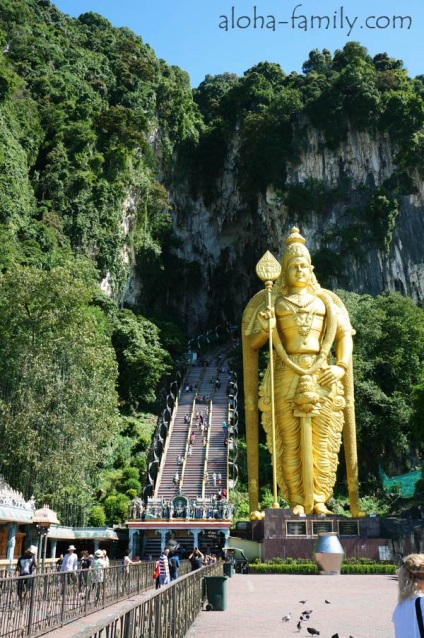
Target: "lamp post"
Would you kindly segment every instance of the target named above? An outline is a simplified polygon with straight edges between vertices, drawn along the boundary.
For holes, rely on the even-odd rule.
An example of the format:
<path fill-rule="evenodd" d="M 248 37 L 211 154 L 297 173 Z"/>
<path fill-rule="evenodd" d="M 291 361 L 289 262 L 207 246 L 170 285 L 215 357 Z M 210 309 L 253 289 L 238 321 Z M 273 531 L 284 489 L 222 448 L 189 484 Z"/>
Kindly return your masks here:
<path fill-rule="evenodd" d="M 41 561 L 42 570 L 44 570 L 47 548 L 47 537 L 50 526 L 59 524 L 56 513 L 45 504 L 41 509 L 35 511 L 32 522 L 36 526 L 39 537 L 38 560 Z"/>

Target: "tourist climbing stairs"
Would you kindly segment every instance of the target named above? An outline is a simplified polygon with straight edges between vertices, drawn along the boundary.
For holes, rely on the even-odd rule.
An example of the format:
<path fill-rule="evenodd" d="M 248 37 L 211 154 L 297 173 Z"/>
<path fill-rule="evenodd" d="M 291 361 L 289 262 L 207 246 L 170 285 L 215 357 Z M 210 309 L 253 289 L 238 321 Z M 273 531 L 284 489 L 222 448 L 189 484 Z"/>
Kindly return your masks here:
<path fill-rule="evenodd" d="M 162 458 L 159 479 L 155 492 L 156 496 L 168 501 L 178 494 L 181 475 L 184 467 L 176 462 L 179 456 L 182 460 L 188 452 L 189 436 L 196 394 L 201 386 L 204 373 L 204 367 L 192 366 L 187 375 L 180 395 L 177 409 L 174 414 L 174 418 L 172 426 L 165 448 L 165 456 Z"/>
<path fill-rule="evenodd" d="M 227 422 L 228 414 L 228 397 L 226 391 L 228 384 L 228 372 L 222 372 L 227 369 L 219 356 L 205 366 L 192 366 L 183 385 L 162 461 L 154 496 L 168 502 L 180 493 L 191 501 L 204 499 L 209 502 L 214 494 L 219 498 L 219 491 L 227 490 L 228 430 L 221 425 Z M 206 432 L 202 432 L 201 425 L 202 421 L 209 424 Z"/>

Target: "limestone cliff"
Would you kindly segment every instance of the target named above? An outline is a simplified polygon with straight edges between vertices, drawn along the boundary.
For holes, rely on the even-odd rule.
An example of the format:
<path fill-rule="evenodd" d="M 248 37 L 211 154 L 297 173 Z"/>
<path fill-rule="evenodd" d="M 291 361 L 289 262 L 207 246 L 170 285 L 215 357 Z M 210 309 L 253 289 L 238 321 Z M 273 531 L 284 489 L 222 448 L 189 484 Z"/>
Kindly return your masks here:
<path fill-rule="evenodd" d="M 238 321 L 244 304 L 262 286 L 255 274 L 255 265 L 267 248 L 279 259 L 282 251 L 284 238 L 292 225 L 298 225 L 306 238 L 312 254 L 317 256 L 317 274 L 322 285 L 375 295 L 385 290 L 398 291 L 420 303 L 424 297 L 424 256 L 422 246 L 424 235 L 424 186 L 418 172 L 410 172 L 413 193 L 398 196 L 399 207 L 389 250 L 386 254 L 373 238 L 372 223 L 359 222 L 355 212 L 369 194 L 385 184 L 396 174 L 393 145 L 387 133 L 372 135 L 349 127 L 345 142 L 333 151 L 326 146 L 321 132 L 310 125 L 305 128 L 297 161 L 287 164 L 286 188 L 319 182 L 330 194 L 344 188 L 343 196 L 327 205 L 325 211 L 308 210 L 307 214 L 290 209 L 280 190 L 268 186 L 265 193 L 258 196 L 256 208 L 247 206 L 237 182 L 235 163 L 238 147 L 237 136 L 233 137 L 224 167 L 217 181 L 218 196 L 206 205 L 202 194 L 190 195 L 188 182 L 170 185 L 170 198 L 175 232 L 179 240 L 178 247 L 171 251 L 178 259 L 178 270 L 173 279 L 174 290 L 166 292 L 167 302 L 194 331 L 217 323 Z M 325 273 L 318 258 L 322 253 L 339 256 L 337 272 Z"/>

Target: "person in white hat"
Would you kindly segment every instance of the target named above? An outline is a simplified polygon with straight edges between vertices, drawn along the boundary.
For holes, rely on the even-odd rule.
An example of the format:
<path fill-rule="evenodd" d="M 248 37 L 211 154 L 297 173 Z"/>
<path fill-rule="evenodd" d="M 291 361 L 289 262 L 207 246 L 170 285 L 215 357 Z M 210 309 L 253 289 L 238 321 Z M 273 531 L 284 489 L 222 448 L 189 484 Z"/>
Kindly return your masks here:
<path fill-rule="evenodd" d="M 70 545 L 67 552 L 64 557 L 61 567 L 61 572 L 76 572 L 78 565 L 78 557 L 75 551 L 76 549 L 74 545 Z"/>
<path fill-rule="evenodd" d="M 94 554 L 94 559 L 91 565 L 92 573 L 92 589 L 95 589 L 96 603 L 99 601 L 104 581 L 104 570 L 107 565 L 104 556 L 103 550 L 97 549 Z"/>

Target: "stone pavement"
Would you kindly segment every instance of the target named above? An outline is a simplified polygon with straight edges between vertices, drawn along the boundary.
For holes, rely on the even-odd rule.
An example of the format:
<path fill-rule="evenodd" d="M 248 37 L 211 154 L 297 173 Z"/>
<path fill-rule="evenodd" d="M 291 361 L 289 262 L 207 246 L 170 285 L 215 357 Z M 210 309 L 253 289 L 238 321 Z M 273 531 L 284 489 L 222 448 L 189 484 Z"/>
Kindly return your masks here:
<path fill-rule="evenodd" d="M 394 631 L 391 618 L 397 597 L 397 579 L 393 576 L 334 575 L 330 576 L 276 575 L 235 575 L 226 581 L 227 597 L 226 611 L 202 611 L 185 638 L 207 638 L 218 636 L 233 638 L 259 638 L 267 636 L 310 638 L 307 627 L 318 629 L 321 638 L 330 638 L 338 632 L 340 638 L 394 638 Z M 313 610 L 309 620 L 304 622 L 299 633 L 296 625 L 303 610 Z M 290 611 L 293 618 L 288 622 L 283 622 L 281 617 Z M 302 605 L 299 600 L 308 600 Z M 331 604 L 325 603 L 326 598 Z"/>
<path fill-rule="evenodd" d="M 306 627 L 312 627 L 320 631 L 320 638 L 330 638 L 338 632 L 340 638 L 395 638 L 391 618 L 397 596 L 397 579 L 393 576 L 368 576 L 350 575 L 328 576 L 278 575 L 236 575 L 226 580 L 226 611 L 201 611 L 185 638 L 208 638 L 218 636 L 224 638 L 261 638 L 266 635 L 281 638 L 302 638 L 310 637 Z M 146 592 L 74 622 L 48 633 L 45 638 L 82 638 L 107 618 L 111 619 L 149 596 L 150 592 Z M 305 610 L 313 610 L 310 619 L 302 624 L 301 631 L 296 630 L 300 615 Z M 290 611 L 293 617 L 289 622 L 283 622 L 281 617 Z M 299 600 L 307 600 L 302 605 Z M 326 598 L 331 604 L 325 603 Z"/>

